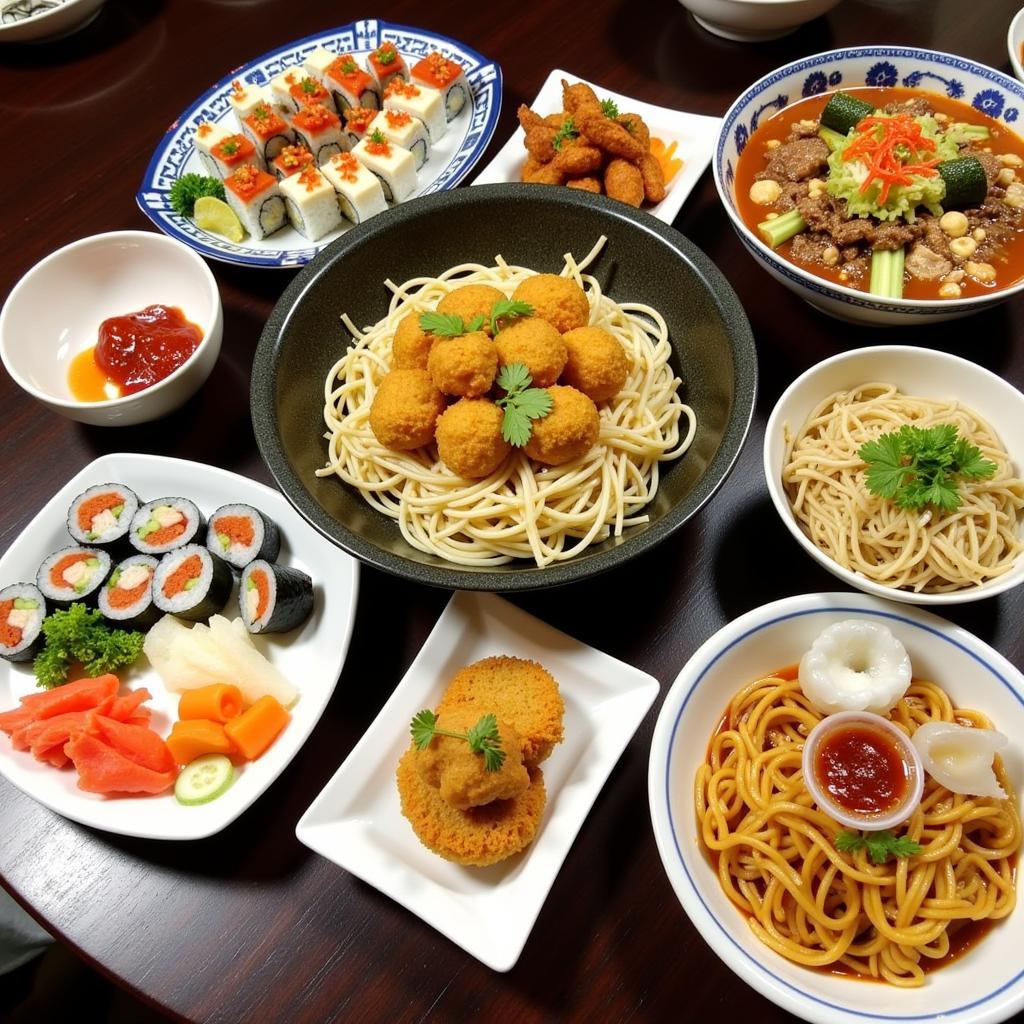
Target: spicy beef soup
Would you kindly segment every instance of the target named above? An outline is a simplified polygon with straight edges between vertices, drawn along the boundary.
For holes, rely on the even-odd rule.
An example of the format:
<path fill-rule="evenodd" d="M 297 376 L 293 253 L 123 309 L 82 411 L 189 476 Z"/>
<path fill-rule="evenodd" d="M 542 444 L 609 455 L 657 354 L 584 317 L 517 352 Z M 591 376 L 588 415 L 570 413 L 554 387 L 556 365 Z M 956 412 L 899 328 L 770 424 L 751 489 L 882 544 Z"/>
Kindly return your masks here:
<path fill-rule="evenodd" d="M 975 296 L 1008 286 L 1024 276 L 1024 140 L 998 122 L 963 103 L 933 93 L 896 87 L 854 89 L 802 99 L 760 125 L 750 138 L 738 162 L 735 184 L 736 205 L 745 224 L 789 262 L 834 283 L 889 297 L 937 300 Z M 846 111 L 847 133 L 822 126 L 823 111 L 835 97 L 849 99 Z M 968 180 L 962 192 L 957 174 Z"/>

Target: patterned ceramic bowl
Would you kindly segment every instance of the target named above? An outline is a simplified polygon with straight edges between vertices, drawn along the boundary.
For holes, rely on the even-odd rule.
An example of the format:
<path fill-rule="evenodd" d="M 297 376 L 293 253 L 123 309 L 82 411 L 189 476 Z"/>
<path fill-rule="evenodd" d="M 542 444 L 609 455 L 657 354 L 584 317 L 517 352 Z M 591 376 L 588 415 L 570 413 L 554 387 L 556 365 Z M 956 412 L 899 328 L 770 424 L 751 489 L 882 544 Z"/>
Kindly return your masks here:
<path fill-rule="evenodd" d="M 771 275 L 818 309 L 843 319 L 874 324 L 905 324 L 934 322 L 966 316 L 1001 302 L 1024 289 L 1024 280 L 984 295 L 952 300 L 883 299 L 825 280 L 778 256 L 741 220 L 734 197 L 734 179 L 738 158 L 758 124 L 802 98 L 828 91 L 859 86 L 902 86 L 936 92 L 963 101 L 1016 131 L 1024 108 L 1024 85 L 984 65 L 941 52 L 880 45 L 831 51 L 793 62 L 759 80 L 739 96 L 725 116 L 713 160 L 715 182 L 726 209 L 743 244 Z"/>

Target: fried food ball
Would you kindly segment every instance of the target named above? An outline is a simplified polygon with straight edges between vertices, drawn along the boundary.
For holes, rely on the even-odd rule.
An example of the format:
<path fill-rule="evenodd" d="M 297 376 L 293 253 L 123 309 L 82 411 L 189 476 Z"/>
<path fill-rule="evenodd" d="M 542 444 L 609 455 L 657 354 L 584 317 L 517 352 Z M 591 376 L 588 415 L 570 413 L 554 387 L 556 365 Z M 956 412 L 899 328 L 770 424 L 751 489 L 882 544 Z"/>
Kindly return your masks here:
<path fill-rule="evenodd" d="M 634 164 L 624 159 L 618 158 L 609 161 L 604 172 L 604 181 L 605 191 L 608 196 L 627 203 L 632 206 L 638 207 L 642 204 L 645 194 L 643 178 L 640 169 Z"/>
<path fill-rule="evenodd" d="M 396 778 L 402 812 L 425 847 L 446 859 L 463 865 L 484 866 L 499 862 L 525 849 L 536 837 L 546 800 L 542 771 L 536 768 L 529 768 L 530 786 L 516 798 L 497 800 L 483 806 L 461 811 L 447 803 L 437 790 L 424 780 L 417 769 L 415 747 L 410 747 L 399 761 Z"/>
<path fill-rule="evenodd" d="M 467 326 L 476 316 L 483 316 L 486 322 L 481 329 L 490 334 L 490 313 L 494 303 L 505 298 L 504 294 L 493 286 L 482 284 L 473 284 L 456 287 L 439 301 L 437 307 L 437 313 L 460 316 Z"/>
<path fill-rule="evenodd" d="M 457 336 L 439 338 L 432 347 L 428 359 L 428 370 L 435 386 L 446 394 L 467 397 L 478 397 L 490 390 L 497 372 L 498 361 L 497 350 L 492 340 L 481 330 Z"/>
<path fill-rule="evenodd" d="M 576 281 L 553 274 L 536 274 L 522 281 L 513 292 L 512 299 L 529 303 L 533 307 L 534 315 L 548 321 L 561 333 L 588 324 L 590 316 L 590 307 L 585 293 Z"/>
<path fill-rule="evenodd" d="M 536 316 L 520 317 L 498 333 L 495 340 L 498 356 L 499 367 L 522 362 L 529 369 L 534 387 L 547 387 L 557 382 L 567 360 L 567 349 L 560 333 L 547 321 Z"/>
<path fill-rule="evenodd" d="M 564 333 L 563 339 L 568 355 L 561 381 L 586 395 L 596 403 L 615 397 L 624 386 L 629 373 L 629 359 L 621 343 L 606 330 L 593 326 L 587 326 Z"/>
<path fill-rule="evenodd" d="M 372 401 L 369 419 L 370 428 L 381 445 L 393 450 L 402 451 L 414 449 L 430 443 L 434 436 L 436 419 L 445 408 L 445 397 L 434 384 L 429 373 L 423 369 L 392 369 L 382 380 Z"/>
<path fill-rule="evenodd" d="M 567 187 L 590 192 L 596 194 L 601 194 L 603 191 L 602 181 L 598 178 L 593 176 L 584 176 L 582 177 L 568 179 L 565 183 Z"/>
<path fill-rule="evenodd" d="M 392 355 L 392 367 L 400 369 L 426 369 L 430 350 L 437 337 L 423 330 L 419 324 L 419 312 L 410 312 L 399 323 L 393 340 Z"/>
<path fill-rule="evenodd" d="M 562 742 L 564 705 L 557 683 L 547 670 L 534 661 L 507 656 L 494 656 L 474 663 L 460 670 L 448 685 L 437 710 L 442 713 L 459 708 L 471 708 L 477 716 L 491 712 L 500 720 L 507 720 L 521 736 L 523 761 L 529 766 L 537 765 L 549 756 L 555 744 Z"/>
<path fill-rule="evenodd" d="M 481 398 L 463 398 L 446 409 L 437 420 L 436 437 L 440 458 L 451 471 L 458 476 L 470 479 L 486 478 L 498 468 L 511 451 L 511 446 L 502 435 L 503 412 L 491 401 Z"/>
<path fill-rule="evenodd" d="M 530 786 L 530 777 L 522 759 L 522 742 L 518 733 L 510 723 L 499 719 L 497 723 L 498 743 L 505 755 L 501 768 L 488 772 L 483 755 L 474 752 L 466 740 L 436 734 L 427 748 L 416 752 L 417 767 L 421 776 L 448 804 L 461 810 L 488 804 L 495 800 L 507 800 L 518 796 Z M 481 716 L 473 707 L 461 706 L 450 709 L 439 716 L 436 725 L 440 729 L 463 734 L 476 725 Z"/>
<path fill-rule="evenodd" d="M 552 408 L 547 416 L 534 420 L 531 437 L 522 450 L 531 458 L 545 465 L 556 466 L 569 462 L 586 454 L 597 440 L 600 428 L 599 415 L 593 401 L 586 395 L 571 386 L 555 386 L 548 389 L 552 399 Z"/>

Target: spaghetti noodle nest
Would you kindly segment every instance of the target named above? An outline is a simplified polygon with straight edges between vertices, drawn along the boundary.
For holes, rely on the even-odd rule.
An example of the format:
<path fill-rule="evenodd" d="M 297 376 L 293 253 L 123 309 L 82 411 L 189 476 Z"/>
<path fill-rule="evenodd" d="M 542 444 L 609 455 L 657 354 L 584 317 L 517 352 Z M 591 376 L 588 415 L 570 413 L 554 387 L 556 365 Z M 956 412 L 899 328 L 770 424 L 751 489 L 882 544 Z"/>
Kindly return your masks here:
<path fill-rule="evenodd" d="M 797 681 L 772 676 L 750 684 L 736 696 L 696 778 L 695 801 L 703 843 L 716 859 L 719 881 L 731 901 L 744 912 L 755 935 L 782 956 L 804 966 L 836 969 L 905 986 L 922 985 L 925 963 L 949 956 L 955 931 L 966 923 L 1007 917 L 1015 905 L 1014 865 L 1021 842 L 1021 819 L 998 756 L 995 763 L 998 779 L 1010 797 L 1003 800 L 956 795 L 928 776 L 921 804 L 905 825 L 908 836 L 922 846 L 920 854 L 875 865 L 864 851 L 839 853 L 833 841 L 841 826 L 815 806 L 803 782 L 801 762 L 804 737 L 821 718 L 803 695 Z M 910 736 L 924 722 L 939 720 L 977 727 L 990 727 L 979 712 L 955 708 L 944 690 L 931 682 L 915 681 L 888 717 Z"/>
<path fill-rule="evenodd" d="M 466 284 L 488 284 L 510 297 L 517 285 L 537 271 L 507 264 L 499 255 L 492 266 L 466 263 L 449 269 L 436 278 L 418 277 L 401 284 L 385 282 L 393 294 L 386 317 L 362 331 L 342 317 L 356 341 L 330 370 L 325 386 L 325 436 L 329 443 L 327 464 L 318 475 L 335 475 L 359 491 L 372 507 L 397 520 L 405 541 L 419 550 L 462 565 L 485 567 L 529 557 L 540 567 L 576 556 L 589 546 L 649 520 L 642 510 L 657 494 L 660 463 L 679 458 L 691 444 L 696 430 L 696 416 L 678 395 L 681 383 L 668 362 L 672 351 L 664 318 L 652 307 L 637 303 L 617 303 L 602 293 L 598 280 L 584 273 L 604 244 L 603 237 L 580 263 L 567 254 L 562 275 L 574 278 L 588 295 L 591 325 L 602 327 L 621 342 L 630 365 L 626 383 L 617 396 L 599 406 L 600 431 L 597 443 L 583 456 L 558 467 L 539 467 L 516 448 L 488 478 L 468 481 L 453 474 L 439 458 L 435 443 L 404 453 L 383 448 L 369 427 L 369 412 L 377 389 L 392 365 L 392 343 L 398 323 L 407 313 L 433 310 L 442 296 Z"/>
<path fill-rule="evenodd" d="M 815 409 L 797 437 L 787 440 L 786 462 L 782 476 L 793 513 L 807 536 L 837 563 L 883 585 L 927 593 L 945 593 L 977 585 L 1008 572 L 1023 548 L 1018 531 L 1018 515 L 1024 507 L 1024 481 L 1014 476 L 1011 460 L 992 428 L 978 414 L 954 401 L 939 401 L 903 395 L 893 385 L 875 382 L 829 396 Z M 990 479 L 960 481 L 961 506 L 952 512 L 907 510 L 869 492 L 865 483 L 866 465 L 858 453 L 862 444 L 907 424 L 922 428 L 951 422 L 960 434 L 998 467 Z"/>

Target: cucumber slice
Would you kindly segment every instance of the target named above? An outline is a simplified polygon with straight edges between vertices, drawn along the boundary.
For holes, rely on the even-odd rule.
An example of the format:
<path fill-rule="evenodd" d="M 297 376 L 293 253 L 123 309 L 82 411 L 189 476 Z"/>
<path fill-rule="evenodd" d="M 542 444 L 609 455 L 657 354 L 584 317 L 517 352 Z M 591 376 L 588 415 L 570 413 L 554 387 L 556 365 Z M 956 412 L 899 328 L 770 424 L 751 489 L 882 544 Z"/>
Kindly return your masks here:
<path fill-rule="evenodd" d="M 974 157 L 964 157 L 940 163 L 937 168 L 946 186 L 942 206 L 944 210 L 968 208 L 978 206 L 984 201 L 988 187 L 984 169 L 979 160 Z"/>
<path fill-rule="evenodd" d="M 875 112 L 873 105 L 841 91 L 835 93 L 830 99 L 823 110 L 820 119 L 821 126 L 832 130 L 844 136 L 862 120 Z"/>
<path fill-rule="evenodd" d="M 188 806 L 204 804 L 222 795 L 233 783 L 235 776 L 234 766 L 226 756 L 219 754 L 207 754 L 196 759 L 182 769 L 175 784 L 175 796 L 179 803 Z"/>

